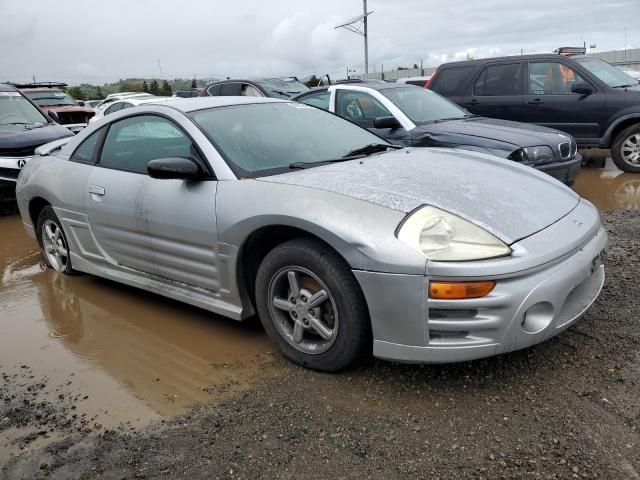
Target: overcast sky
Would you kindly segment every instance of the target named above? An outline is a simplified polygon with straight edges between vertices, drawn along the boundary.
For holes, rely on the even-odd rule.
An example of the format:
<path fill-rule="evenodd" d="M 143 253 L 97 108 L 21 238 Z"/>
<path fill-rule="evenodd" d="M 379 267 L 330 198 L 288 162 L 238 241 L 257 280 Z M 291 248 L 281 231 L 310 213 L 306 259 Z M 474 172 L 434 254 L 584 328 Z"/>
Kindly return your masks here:
<path fill-rule="evenodd" d="M 160 77 L 158 58 L 165 78 L 277 75 L 343 74 L 348 67 L 363 72 L 363 40 L 349 31 L 333 29 L 339 23 L 362 12 L 362 0 L 237 0 L 233 1 L 197 0 L 174 2 L 163 0 L 58 0 L 0 0 L 0 80 L 27 81 L 35 74 L 37 80 L 100 83 L 128 77 Z M 599 51 L 625 48 L 625 22 L 628 48 L 640 47 L 640 0 L 436 0 L 368 0 L 368 8 L 374 12 L 369 21 L 369 46 L 370 70 L 417 64 L 434 67 L 444 60 L 466 57 L 467 52 L 476 57 L 541 52 L 548 52 L 560 46 L 596 43 Z"/>

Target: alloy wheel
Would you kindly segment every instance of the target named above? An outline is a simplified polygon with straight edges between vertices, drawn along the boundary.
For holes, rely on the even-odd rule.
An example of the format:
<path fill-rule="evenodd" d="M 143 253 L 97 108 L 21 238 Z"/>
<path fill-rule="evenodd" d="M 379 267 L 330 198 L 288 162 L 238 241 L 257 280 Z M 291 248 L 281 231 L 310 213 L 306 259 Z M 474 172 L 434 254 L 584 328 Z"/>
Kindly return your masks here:
<path fill-rule="evenodd" d="M 336 340 L 339 325 L 338 312 L 333 295 L 319 277 L 312 272 L 304 268 L 296 266 L 282 268 L 273 276 L 269 285 L 270 312 L 274 321 L 275 326 L 280 335 L 291 345 L 298 350 L 307 354 L 319 354 L 328 350 Z"/>
<path fill-rule="evenodd" d="M 59 272 L 65 272 L 69 259 L 68 247 L 61 229 L 57 223 L 52 220 L 48 219 L 43 222 L 41 232 L 41 237 L 44 253 L 49 264 L 52 268 Z"/>
<path fill-rule="evenodd" d="M 627 164 L 634 167 L 640 167 L 640 133 L 634 133 L 625 139 L 620 147 L 622 160 Z"/>

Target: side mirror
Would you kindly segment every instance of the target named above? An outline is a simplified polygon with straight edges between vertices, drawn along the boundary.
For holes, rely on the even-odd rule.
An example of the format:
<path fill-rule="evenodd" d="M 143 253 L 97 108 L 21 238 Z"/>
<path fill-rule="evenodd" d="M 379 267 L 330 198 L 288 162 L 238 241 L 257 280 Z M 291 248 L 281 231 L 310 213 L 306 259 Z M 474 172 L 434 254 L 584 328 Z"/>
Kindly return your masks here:
<path fill-rule="evenodd" d="M 384 117 L 378 117 L 374 119 L 374 128 L 381 129 L 393 129 L 400 128 L 401 126 L 398 120 L 393 116 L 388 116 Z"/>
<path fill-rule="evenodd" d="M 590 95 L 594 92 L 592 88 L 588 83 L 584 82 L 578 82 L 573 84 L 571 88 L 571 92 L 574 93 L 582 95 Z"/>
<path fill-rule="evenodd" d="M 192 159 L 177 157 L 166 158 L 151 160 L 147 165 L 147 172 L 151 178 L 162 179 L 197 180 L 203 175 L 198 164 Z"/>
<path fill-rule="evenodd" d="M 79 104 L 77 105 L 81 106 L 85 106 L 85 102 L 80 100 L 76 102 Z"/>
<path fill-rule="evenodd" d="M 55 111 L 51 110 L 47 110 L 47 114 L 49 118 L 51 118 L 54 122 L 59 123 L 60 123 L 60 121 L 59 117 Z"/>

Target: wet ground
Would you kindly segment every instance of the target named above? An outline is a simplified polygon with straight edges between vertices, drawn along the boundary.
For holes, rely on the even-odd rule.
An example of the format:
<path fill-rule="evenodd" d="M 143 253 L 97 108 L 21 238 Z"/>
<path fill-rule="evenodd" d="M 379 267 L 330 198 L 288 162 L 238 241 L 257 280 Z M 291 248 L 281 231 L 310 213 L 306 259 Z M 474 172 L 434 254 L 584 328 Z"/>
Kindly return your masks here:
<path fill-rule="evenodd" d="M 608 161 L 594 157 L 594 164 L 583 169 L 574 188 L 604 211 L 611 239 L 605 291 L 584 319 L 560 336 L 532 349 L 487 360 L 447 366 L 403 366 L 373 360 L 339 375 L 324 375 L 297 368 L 273 354 L 263 331 L 254 323 L 238 323 L 159 297 L 88 276 L 66 277 L 42 268 L 35 244 L 26 236 L 16 215 L 0 219 L 0 478 L 157 478 L 300 478 L 363 478 L 583 478 L 640 479 L 640 315 L 634 286 L 640 272 L 638 257 L 640 218 L 640 176 L 621 173 Z"/>

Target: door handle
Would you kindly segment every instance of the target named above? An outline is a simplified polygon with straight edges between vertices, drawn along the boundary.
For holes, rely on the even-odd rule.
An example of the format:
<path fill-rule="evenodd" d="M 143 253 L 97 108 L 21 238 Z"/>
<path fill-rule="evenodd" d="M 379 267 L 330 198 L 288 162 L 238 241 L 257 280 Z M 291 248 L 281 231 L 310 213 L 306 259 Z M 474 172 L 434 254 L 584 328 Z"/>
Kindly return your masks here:
<path fill-rule="evenodd" d="M 527 102 L 527 104 L 533 105 L 537 105 L 545 103 L 544 102 L 543 100 L 539 98 L 536 98 L 532 100 Z"/>
<path fill-rule="evenodd" d="M 99 186 L 95 185 L 90 185 L 88 189 L 89 193 L 94 195 L 98 195 L 102 196 L 105 195 L 105 191 L 104 187 Z"/>
<path fill-rule="evenodd" d="M 476 99 L 473 99 L 468 102 L 465 103 L 465 105 L 470 106 L 474 106 L 478 104 L 480 102 Z"/>

